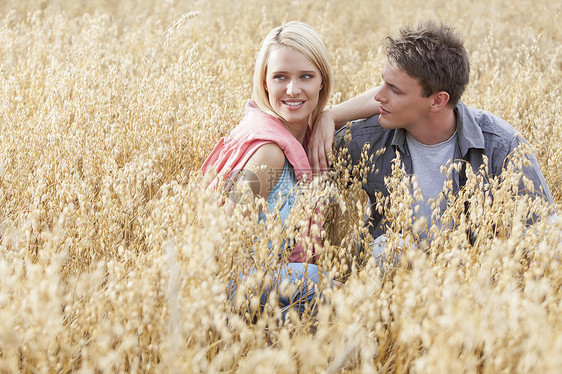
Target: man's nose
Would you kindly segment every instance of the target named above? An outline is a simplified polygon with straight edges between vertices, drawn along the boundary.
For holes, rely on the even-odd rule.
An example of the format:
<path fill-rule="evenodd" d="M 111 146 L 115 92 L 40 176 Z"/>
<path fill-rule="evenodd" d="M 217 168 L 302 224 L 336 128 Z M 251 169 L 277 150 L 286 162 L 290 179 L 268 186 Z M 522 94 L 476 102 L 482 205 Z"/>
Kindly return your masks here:
<path fill-rule="evenodd" d="M 386 91 L 384 85 L 375 93 L 374 99 L 378 102 L 383 102 L 387 101 L 386 97 Z"/>

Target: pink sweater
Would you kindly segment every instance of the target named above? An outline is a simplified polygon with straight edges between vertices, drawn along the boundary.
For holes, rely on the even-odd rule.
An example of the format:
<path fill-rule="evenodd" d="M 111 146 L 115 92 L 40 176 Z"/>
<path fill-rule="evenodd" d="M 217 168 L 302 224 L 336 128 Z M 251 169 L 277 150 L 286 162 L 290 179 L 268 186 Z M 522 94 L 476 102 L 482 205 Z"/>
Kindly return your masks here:
<path fill-rule="evenodd" d="M 280 120 L 258 109 L 254 101 L 250 100 L 246 106 L 246 113 L 240 124 L 232 130 L 229 136 L 221 138 L 202 166 L 203 174 L 213 169 L 217 172 L 217 176 L 207 188 L 216 188 L 220 178 L 225 179 L 232 177 L 231 181 L 244 166 L 257 149 L 265 144 L 276 143 L 283 151 L 286 157 L 293 167 L 297 179 L 301 180 L 305 175 L 312 176 L 312 170 L 305 151 L 300 143 L 285 127 Z M 232 186 L 227 183 L 227 190 Z M 309 134 L 307 133 L 306 143 Z"/>

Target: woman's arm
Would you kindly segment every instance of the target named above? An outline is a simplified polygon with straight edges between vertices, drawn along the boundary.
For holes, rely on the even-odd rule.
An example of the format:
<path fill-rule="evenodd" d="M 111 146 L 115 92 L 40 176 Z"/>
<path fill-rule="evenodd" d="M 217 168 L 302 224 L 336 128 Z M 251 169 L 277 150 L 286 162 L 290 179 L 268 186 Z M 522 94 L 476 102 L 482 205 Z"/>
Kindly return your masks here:
<path fill-rule="evenodd" d="M 314 124 L 311 138 L 308 145 L 308 157 L 313 170 L 317 172 L 326 170 L 328 165 L 327 156 L 332 147 L 334 132 L 350 121 L 367 118 L 379 113 L 379 103 L 373 99 L 379 87 L 375 87 L 353 98 L 325 110 L 319 115 Z"/>
<path fill-rule="evenodd" d="M 239 192 L 250 190 L 253 195 L 262 197 L 266 200 L 271 190 L 276 184 L 285 164 L 285 155 L 279 146 L 275 143 L 268 143 L 258 148 L 245 165 L 242 172 L 239 176 L 233 189 Z M 234 208 L 237 203 L 236 199 L 228 199 L 226 205 L 227 214 L 231 214 Z"/>

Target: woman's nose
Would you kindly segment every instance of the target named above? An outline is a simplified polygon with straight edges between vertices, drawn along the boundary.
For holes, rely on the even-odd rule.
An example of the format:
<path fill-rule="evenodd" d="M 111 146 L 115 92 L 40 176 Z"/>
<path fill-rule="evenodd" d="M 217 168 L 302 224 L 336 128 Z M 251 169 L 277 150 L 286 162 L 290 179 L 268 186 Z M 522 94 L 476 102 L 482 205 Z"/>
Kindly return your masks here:
<path fill-rule="evenodd" d="M 287 94 L 293 96 L 299 94 L 301 90 L 299 84 L 294 80 L 292 80 L 288 83 L 287 88 Z"/>

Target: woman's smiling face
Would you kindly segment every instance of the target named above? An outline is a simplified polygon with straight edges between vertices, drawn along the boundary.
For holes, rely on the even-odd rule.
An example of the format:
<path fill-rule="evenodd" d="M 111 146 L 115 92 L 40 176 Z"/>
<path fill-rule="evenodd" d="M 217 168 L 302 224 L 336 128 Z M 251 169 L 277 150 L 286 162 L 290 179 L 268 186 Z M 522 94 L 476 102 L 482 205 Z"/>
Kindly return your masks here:
<path fill-rule="evenodd" d="M 318 104 L 320 91 L 323 87 L 321 73 L 311 61 L 301 53 L 293 48 L 279 45 L 271 49 L 267 62 L 267 68 L 265 84 L 270 104 L 278 116 L 289 126 L 299 125 L 308 125 L 310 115 L 316 108 Z"/>

